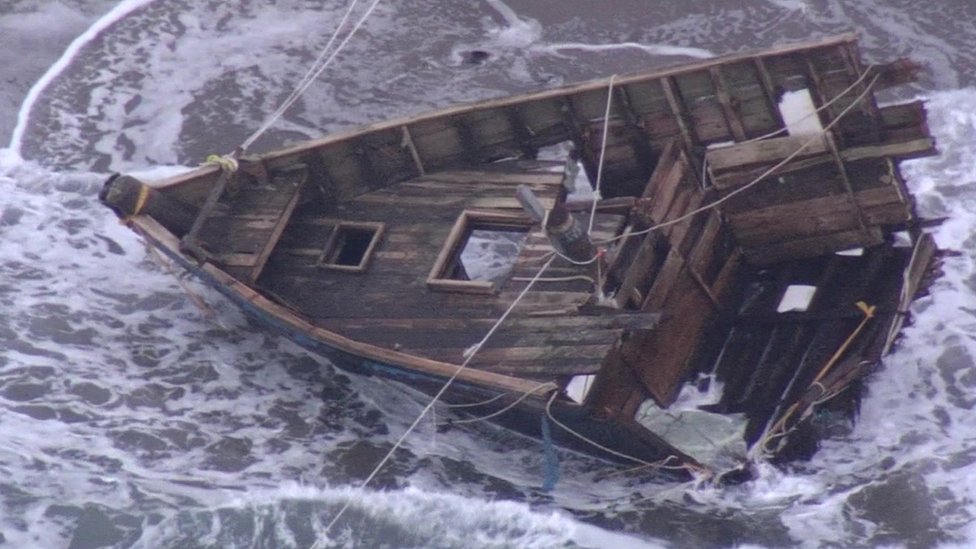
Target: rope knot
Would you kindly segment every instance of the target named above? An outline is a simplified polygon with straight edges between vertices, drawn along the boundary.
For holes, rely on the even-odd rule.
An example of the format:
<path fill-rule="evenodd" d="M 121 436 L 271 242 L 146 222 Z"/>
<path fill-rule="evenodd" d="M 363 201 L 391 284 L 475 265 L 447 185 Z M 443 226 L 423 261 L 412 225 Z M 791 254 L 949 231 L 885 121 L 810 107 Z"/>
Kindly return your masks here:
<path fill-rule="evenodd" d="M 229 155 L 224 155 L 210 154 L 203 165 L 216 165 L 220 167 L 223 172 L 234 173 L 238 170 L 239 166 L 237 159 Z"/>

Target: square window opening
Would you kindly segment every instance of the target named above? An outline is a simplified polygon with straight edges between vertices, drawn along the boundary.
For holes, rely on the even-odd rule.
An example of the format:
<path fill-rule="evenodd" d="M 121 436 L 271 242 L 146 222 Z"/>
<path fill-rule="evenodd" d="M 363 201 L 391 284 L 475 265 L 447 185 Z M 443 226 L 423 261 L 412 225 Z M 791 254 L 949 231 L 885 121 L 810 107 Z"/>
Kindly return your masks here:
<path fill-rule="evenodd" d="M 518 215 L 465 212 L 458 219 L 428 278 L 428 286 L 433 289 L 477 293 L 490 293 L 507 279 L 527 238 L 531 223 L 526 217 Z"/>
<path fill-rule="evenodd" d="M 325 268 L 353 272 L 364 272 L 382 234 L 384 226 L 380 223 L 355 223 L 343 222 L 334 227 L 319 259 L 318 264 Z"/>

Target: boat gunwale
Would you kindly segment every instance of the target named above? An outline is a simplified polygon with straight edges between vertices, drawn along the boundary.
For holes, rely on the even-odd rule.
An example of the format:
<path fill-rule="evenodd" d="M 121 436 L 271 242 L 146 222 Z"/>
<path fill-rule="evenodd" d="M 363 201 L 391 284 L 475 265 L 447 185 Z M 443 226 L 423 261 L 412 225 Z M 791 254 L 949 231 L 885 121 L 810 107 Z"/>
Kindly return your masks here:
<path fill-rule="evenodd" d="M 243 157 L 263 162 L 298 156 L 326 146 L 382 131 L 480 110 L 510 107 L 535 100 L 540 100 L 603 89 L 608 86 L 609 78 L 605 77 L 536 91 L 457 104 L 425 112 L 367 124 L 321 137 L 305 140 L 292 146 Z M 618 87 L 676 76 L 752 59 L 760 59 L 795 53 L 807 50 L 858 43 L 857 33 L 851 31 L 818 39 L 787 44 L 766 49 L 754 49 L 665 67 L 649 71 L 636 71 L 614 77 L 614 86 Z M 216 173 L 222 167 L 213 163 L 203 165 L 181 174 L 170 176 L 151 183 L 151 187 L 159 189 L 182 184 Z"/>

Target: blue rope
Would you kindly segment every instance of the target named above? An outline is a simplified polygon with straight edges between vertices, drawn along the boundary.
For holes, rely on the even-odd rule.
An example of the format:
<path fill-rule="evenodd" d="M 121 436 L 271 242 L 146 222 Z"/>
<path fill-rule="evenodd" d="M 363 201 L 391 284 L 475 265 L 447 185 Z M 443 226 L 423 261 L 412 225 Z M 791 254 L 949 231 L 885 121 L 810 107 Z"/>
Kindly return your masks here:
<path fill-rule="evenodd" d="M 560 477 L 560 468 L 557 454 L 552 440 L 549 422 L 546 416 L 542 416 L 542 421 L 541 430 L 543 443 L 544 461 L 544 478 L 542 490 L 548 492 L 554 489 Z"/>

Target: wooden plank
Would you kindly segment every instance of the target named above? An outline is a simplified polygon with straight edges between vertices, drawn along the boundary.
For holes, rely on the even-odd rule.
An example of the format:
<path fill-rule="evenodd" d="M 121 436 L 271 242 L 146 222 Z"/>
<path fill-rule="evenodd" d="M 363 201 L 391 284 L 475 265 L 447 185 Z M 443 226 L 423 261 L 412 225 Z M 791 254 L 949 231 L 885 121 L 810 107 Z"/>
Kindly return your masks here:
<path fill-rule="evenodd" d="M 456 374 L 459 380 L 517 393 L 540 391 L 535 382 L 508 376 L 473 370 L 458 373 L 456 365 L 430 360 L 349 340 L 333 332 L 315 326 L 286 307 L 271 301 L 240 281 L 232 278 L 213 265 L 205 264 L 200 268 L 219 284 L 223 285 L 240 299 L 248 302 L 286 327 L 338 350 L 383 363 L 412 370 L 422 374 L 445 378 Z M 132 222 L 145 237 L 166 249 L 177 251 L 179 244 L 175 237 L 153 219 L 138 215 Z M 553 390 L 554 387 L 542 390 Z"/>
<path fill-rule="evenodd" d="M 709 71 L 714 89 L 720 105 L 725 116 L 726 122 L 733 136 L 736 141 L 743 141 L 747 139 L 746 132 L 742 121 L 735 107 L 733 106 L 727 83 L 723 75 L 723 68 L 720 66 L 713 66 Z"/>
<path fill-rule="evenodd" d="M 532 367 L 537 372 L 548 369 L 548 363 L 564 360 L 599 364 L 611 346 L 610 342 L 598 344 L 553 347 L 549 345 L 513 347 L 482 347 L 471 362 L 472 367 L 495 371 L 504 364 L 517 365 L 527 368 Z M 404 348 L 404 352 L 416 352 L 431 359 L 457 362 L 464 360 L 464 354 L 469 351 L 470 346 L 462 347 L 434 347 L 419 349 Z"/>
<path fill-rule="evenodd" d="M 681 134 L 681 138 L 686 151 L 691 151 L 695 150 L 697 141 L 695 136 L 692 132 L 688 116 L 687 109 L 680 98 L 676 83 L 672 77 L 665 77 L 660 79 L 663 90 L 673 118 L 677 124 Z"/>
<path fill-rule="evenodd" d="M 655 195 L 651 197 L 650 220 L 655 224 L 667 221 L 667 213 L 672 210 L 673 203 L 680 193 L 690 168 L 687 162 L 685 154 L 681 151 L 676 162 L 674 163 L 659 187 L 654 188 Z"/>
<path fill-rule="evenodd" d="M 720 216 L 715 209 L 703 215 L 706 219 L 705 223 L 699 236 L 695 244 L 687 254 L 689 264 L 697 272 L 707 272 L 711 257 L 715 255 L 719 247 L 716 242 L 724 228 Z"/>
<path fill-rule="evenodd" d="M 798 160 L 829 153 L 829 146 L 822 137 L 799 135 L 773 138 L 710 149 L 706 153 L 706 159 L 712 177 L 716 177 L 726 170 L 733 170 L 757 164 L 774 164 L 796 153 L 794 158 Z"/>
<path fill-rule="evenodd" d="M 513 173 L 500 171 L 480 170 L 452 170 L 450 171 L 432 171 L 427 173 L 422 180 L 431 181 L 443 181 L 461 184 L 480 183 L 510 184 L 514 186 L 520 184 L 530 185 L 535 184 L 555 186 L 562 184 L 563 173 Z"/>
<path fill-rule="evenodd" d="M 851 211 L 847 195 L 833 195 L 772 206 L 754 211 L 729 215 L 729 222 L 738 240 L 745 246 L 798 237 L 807 234 L 814 234 L 836 227 L 852 228 L 858 225 L 858 221 Z M 910 220 L 910 211 L 897 189 L 891 186 L 863 190 L 855 194 L 856 203 L 863 209 L 866 223 L 870 225 L 902 223 Z"/>
<path fill-rule="evenodd" d="M 876 98 L 873 94 L 869 93 L 861 101 L 861 107 L 870 125 L 870 131 L 860 133 L 872 143 L 880 143 L 883 139 L 883 134 L 881 130 L 881 118 Z M 849 44 L 841 48 L 849 82 L 856 82 L 865 72 L 858 54 L 856 46 Z M 851 91 L 859 95 L 866 90 L 870 80 L 866 77 Z"/>
<path fill-rule="evenodd" d="M 408 125 L 402 125 L 402 146 L 407 148 L 409 152 L 419 175 L 424 175 L 426 172 L 425 166 L 412 138 Z"/>
<path fill-rule="evenodd" d="M 280 214 L 274 226 L 266 237 L 264 244 L 256 254 L 254 263 L 247 277 L 247 281 L 251 283 L 257 282 L 272 252 L 279 241 L 300 199 L 307 180 L 307 172 L 303 170 L 296 175 L 297 181 L 290 178 L 278 186 L 293 187 L 289 189 L 278 189 L 281 194 L 286 195 L 290 193 L 291 197 Z"/>
<path fill-rule="evenodd" d="M 689 120 L 696 143 L 702 144 L 731 141 L 733 137 L 729 129 L 728 123 L 716 95 L 709 71 L 698 71 L 673 77 L 678 89 L 680 98 L 689 116 Z M 699 158 L 693 149 L 690 153 L 693 160 Z"/>
<path fill-rule="evenodd" d="M 835 118 L 834 111 L 840 109 L 845 106 L 840 104 L 840 100 L 824 108 L 820 108 L 827 104 L 832 98 L 827 92 L 825 88 L 824 82 L 811 57 L 805 55 L 803 58 L 803 65 L 806 77 L 809 85 L 808 89 L 815 107 L 819 109 L 816 115 L 824 128 L 831 124 Z M 839 123 L 843 126 L 843 120 Z"/>
<path fill-rule="evenodd" d="M 786 126 L 779 108 L 780 97 L 778 93 L 779 91 L 772 78 L 763 57 L 758 56 L 753 59 L 754 65 L 759 76 L 760 83 L 767 101 L 769 111 L 773 116 L 779 129 L 785 132 Z"/>
<path fill-rule="evenodd" d="M 866 146 L 851 148 L 840 151 L 840 155 L 843 160 L 849 162 L 872 158 L 893 157 L 901 159 L 917 158 L 937 154 L 935 147 L 935 140 L 930 137 L 926 137 L 905 142 L 889 143 L 873 146 Z"/>
<path fill-rule="evenodd" d="M 808 257 L 814 257 L 846 249 L 878 245 L 884 241 L 884 235 L 879 227 L 871 227 L 867 232 L 859 229 L 827 234 L 754 248 L 743 247 L 742 251 L 748 263 L 755 265 L 762 265 Z"/>
<path fill-rule="evenodd" d="M 772 165 L 738 170 L 730 170 L 710 178 L 714 188 L 724 191 L 731 191 L 747 185 L 759 185 L 768 184 L 774 188 L 778 183 L 777 179 L 781 176 L 795 175 L 815 171 L 812 169 L 822 170 L 825 166 L 833 163 L 830 155 L 818 155 L 799 160 L 793 160 L 771 172 Z M 755 199 L 764 203 L 765 191 L 752 186 L 745 201 L 750 202 Z M 825 181 L 819 187 L 823 187 L 835 182 L 824 176 Z M 834 169 L 830 168 L 831 176 L 836 176 Z M 745 208 L 750 209 L 755 206 L 751 204 Z"/>
<path fill-rule="evenodd" d="M 685 266 L 684 260 L 678 252 L 672 249 L 669 253 L 662 267 L 642 305 L 642 310 L 646 311 L 651 310 L 672 312 L 665 308 L 667 301 L 678 282 L 682 277 L 682 272 Z"/>
<path fill-rule="evenodd" d="M 664 237 L 658 233 L 649 233 L 644 236 L 631 264 L 624 271 L 623 280 L 617 291 L 615 299 L 620 307 L 641 306 L 646 298 L 644 294 L 651 286 L 657 275 L 658 270 L 663 263 L 663 258 L 659 258 L 658 244 Z"/>
<path fill-rule="evenodd" d="M 841 157 L 833 134 L 825 134 L 831 153 L 835 161 L 840 178 L 843 183 L 848 199 L 850 207 L 854 212 L 858 222 L 862 230 L 867 230 L 868 222 L 864 210 L 858 202 L 856 198 L 854 189 L 847 172 L 845 164 Z"/>
<path fill-rule="evenodd" d="M 688 276 L 682 276 L 673 283 L 673 291 L 667 292 L 674 296 L 669 302 L 666 311 L 667 315 L 656 329 L 648 333 L 631 335 L 622 352 L 625 359 L 658 403 L 665 405 L 672 403 L 681 386 L 687 378 L 690 361 L 700 345 L 701 334 L 714 314 L 710 300 L 697 288 L 697 284 Z"/>
<path fill-rule="evenodd" d="M 489 332 L 497 319 L 480 319 L 472 323 L 464 319 L 406 319 L 399 322 L 382 322 L 381 317 L 337 320 L 319 320 L 321 325 L 354 340 L 399 350 L 410 349 L 417 351 L 424 349 L 465 349 L 479 341 Z M 506 323 L 496 330 L 486 344 L 484 348 L 529 347 L 571 347 L 583 345 L 611 345 L 618 339 L 623 329 L 604 329 L 599 327 L 575 326 L 571 329 L 523 330 Z"/>
<path fill-rule="evenodd" d="M 916 298 L 922 282 L 930 268 L 938 250 L 933 237 L 927 233 L 922 233 L 915 245 L 909 263 L 904 272 L 903 285 L 899 299 L 897 310 L 881 351 L 881 355 L 887 355 L 897 338 L 905 321 L 912 301 Z"/>
<path fill-rule="evenodd" d="M 218 203 L 228 185 L 234 176 L 233 172 L 223 170 L 214 185 L 209 191 L 203 204 L 198 211 L 192 225 L 187 233 L 182 237 L 179 249 L 197 256 L 205 256 L 203 257 L 197 257 L 198 261 L 204 259 L 208 254 L 200 245 L 200 233 L 204 225 Z"/>

